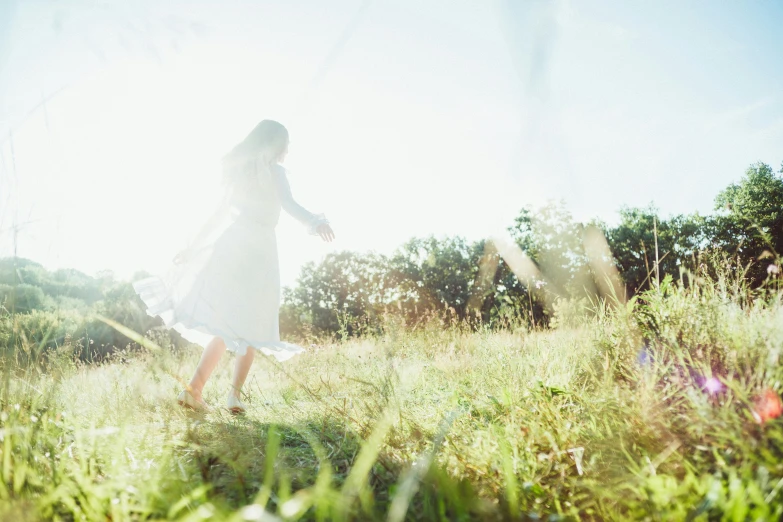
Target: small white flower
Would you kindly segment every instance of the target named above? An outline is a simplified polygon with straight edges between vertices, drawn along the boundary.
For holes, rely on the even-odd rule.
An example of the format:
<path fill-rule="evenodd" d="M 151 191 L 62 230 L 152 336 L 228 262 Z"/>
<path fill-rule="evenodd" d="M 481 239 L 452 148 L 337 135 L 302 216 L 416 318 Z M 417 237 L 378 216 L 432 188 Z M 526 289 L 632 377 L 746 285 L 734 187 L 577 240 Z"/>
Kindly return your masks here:
<path fill-rule="evenodd" d="M 536 281 L 535 284 L 536 289 L 540 289 L 547 284 L 546 281 L 540 280 L 538 281 Z"/>
<path fill-rule="evenodd" d="M 242 514 L 243 519 L 248 521 L 260 519 L 264 512 L 263 508 L 259 504 L 254 504 L 243 507 Z"/>
<path fill-rule="evenodd" d="M 197 516 L 203 519 L 208 519 L 212 518 L 215 512 L 214 506 L 210 503 L 206 503 L 198 507 L 196 511 Z"/>
<path fill-rule="evenodd" d="M 767 268 L 767 273 L 770 275 L 778 275 L 780 270 L 780 268 L 775 264 L 769 264 Z"/>
<path fill-rule="evenodd" d="M 280 513 L 283 517 L 288 518 L 292 518 L 298 513 L 305 507 L 305 498 L 300 495 L 296 495 L 284 503 L 280 507 Z"/>
<path fill-rule="evenodd" d="M 258 522 L 267 522 L 278 521 L 281 520 L 265 511 L 263 507 L 258 504 L 253 504 L 243 507 L 241 514 L 242 518 L 247 521 Z"/>

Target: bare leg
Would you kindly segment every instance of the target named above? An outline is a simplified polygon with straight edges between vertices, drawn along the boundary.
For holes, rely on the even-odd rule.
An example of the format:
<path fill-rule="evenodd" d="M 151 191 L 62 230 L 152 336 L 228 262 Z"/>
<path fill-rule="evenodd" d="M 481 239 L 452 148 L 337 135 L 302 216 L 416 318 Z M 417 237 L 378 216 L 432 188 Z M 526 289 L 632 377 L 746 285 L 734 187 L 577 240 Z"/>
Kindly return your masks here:
<path fill-rule="evenodd" d="M 246 353 L 244 356 L 238 356 L 236 359 L 232 384 L 231 396 L 232 394 L 238 399 L 240 399 L 240 392 L 248 374 L 254 359 L 255 349 L 249 346 Z"/>
<path fill-rule="evenodd" d="M 209 343 L 202 353 L 201 359 L 193 377 L 189 384 L 189 390 L 192 396 L 200 402 L 203 402 L 202 395 L 203 387 L 218 363 L 223 354 L 226 350 L 226 346 L 222 338 L 218 337 L 214 337 Z"/>

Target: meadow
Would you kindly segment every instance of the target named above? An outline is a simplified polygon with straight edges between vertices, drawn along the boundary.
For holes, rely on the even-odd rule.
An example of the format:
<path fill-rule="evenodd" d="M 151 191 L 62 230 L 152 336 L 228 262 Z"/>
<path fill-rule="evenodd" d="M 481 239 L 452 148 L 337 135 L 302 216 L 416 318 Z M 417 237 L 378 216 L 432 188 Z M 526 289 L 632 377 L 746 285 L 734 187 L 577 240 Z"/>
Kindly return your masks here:
<path fill-rule="evenodd" d="M 780 291 L 769 286 L 750 291 L 735 267 L 725 265 L 716 278 L 698 274 L 674 282 L 670 277 L 622 305 L 611 300 L 558 307 L 550 329 L 533 329 L 513 322 L 504 328 L 435 319 L 410 326 L 391 318 L 381 334 L 312 343 L 307 353 L 284 363 L 258 357 L 245 390 L 249 412 L 237 417 L 220 408 L 229 387 L 231 361 L 226 357 L 205 390 L 205 399 L 215 408 L 204 416 L 181 408 L 174 399 L 201 355 L 197 347 L 169 347 L 160 331 L 137 337 L 143 351 L 118 351 L 102 363 L 81 363 L 67 344 L 36 357 L 37 346 L 27 341 L 25 357 L 5 354 L 0 395 L 0 520 L 219 520 L 242 521 L 313 520 L 778 520 L 783 514 L 783 429 L 779 396 L 783 371 L 779 359 L 783 341 L 783 305 Z"/>

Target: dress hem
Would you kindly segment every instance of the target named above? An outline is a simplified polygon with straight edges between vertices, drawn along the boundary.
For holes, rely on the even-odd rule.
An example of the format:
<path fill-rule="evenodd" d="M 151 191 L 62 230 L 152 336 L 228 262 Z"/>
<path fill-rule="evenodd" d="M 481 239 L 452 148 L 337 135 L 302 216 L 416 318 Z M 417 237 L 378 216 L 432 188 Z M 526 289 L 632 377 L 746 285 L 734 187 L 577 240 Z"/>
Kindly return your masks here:
<path fill-rule="evenodd" d="M 282 341 L 258 341 L 250 342 L 243 338 L 239 338 L 223 333 L 220 329 L 216 329 L 202 323 L 196 324 L 187 324 L 180 319 L 176 323 L 166 326 L 175 330 L 184 338 L 192 343 L 197 344 L 205 348 L 200 342 L 191 340 L 187 337 L 190 332 L 222 338 L 228 350 L 238 356 L 244 356 L 247 352 L 247 348 L 252 348 L 264 354 L 273 356 L 279 361 L 287 360 L 297 354 L 305 351 L 303 347 Z"/>
<path fill-rule="evenodd" d="M 212 337 L 219 337 L 224 340 L 227 350 L 239 356 L 244 356 L 247 352 L 247 348 L 251 347 L 264 354 L 273 356 L 280 361 L 286 360 L 299 353 L 306 351 L 303 347 L 277 339 L 273 340 L 249 340 L 232 333 L 228 333 L 223 329 L 186 317 L 178 316 L 175 310 L 171 296 L 163 280 L 158 275 L 133 283 L 134 289 L 144 303 L 146 314 L 152 317 L 159 317 L 167 329 L 174 329 L 187 341 L 205 348 Z"/>

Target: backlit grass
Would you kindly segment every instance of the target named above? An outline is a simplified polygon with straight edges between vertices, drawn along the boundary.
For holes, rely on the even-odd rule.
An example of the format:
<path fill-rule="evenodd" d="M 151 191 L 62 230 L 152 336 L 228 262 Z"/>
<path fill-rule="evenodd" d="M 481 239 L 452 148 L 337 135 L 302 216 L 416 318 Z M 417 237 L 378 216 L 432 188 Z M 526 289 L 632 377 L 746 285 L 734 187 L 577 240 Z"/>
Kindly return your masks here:
<path fill-rule="evenodd" d="M 198 361 L 198 348 L 177 353 L 170 349 L 120 355 L 103 365 L 74 365 L 64 348 L 44 365 L 22 367 L 6 357 L 1 395 L 0 517 L 4 520 L 405 520 L 777 520 L 783 513 L 783 425 L 774 413 L 783 374 L 779 360 L 783 339 L 783 309 L 778 295 L 750 295 L 743 287 L 722 281 L 683 287 L 669 283 L 622 308 L 607 306 L 589 318 L 569 318 L 570 326 L 548 331 L 470 329 L 436 322 L 418 328 L 390 327 L 384 336 L 316 345 L 303 355 L 281 364 L 259 357 L 245 389 L 249 414 L 235 418 L 220 408 L 229 390 L 231 362 L 227 356 L 205 389 L 205 399 L 217 409 L 203 417 L 183 410 L 173 400 Z M 712 393 L 704 387 L 709 377 L 719 383 Z"/>

